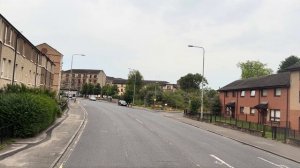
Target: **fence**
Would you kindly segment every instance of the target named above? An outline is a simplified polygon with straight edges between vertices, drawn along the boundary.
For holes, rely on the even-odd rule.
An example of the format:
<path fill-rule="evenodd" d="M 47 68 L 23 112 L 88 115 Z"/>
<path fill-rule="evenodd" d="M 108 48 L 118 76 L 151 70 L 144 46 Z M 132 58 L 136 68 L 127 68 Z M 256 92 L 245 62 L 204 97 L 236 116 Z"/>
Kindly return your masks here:
<path fill-rule="evenodd" d="M 14 135 L 14 129 L 13 125 L 10 125 L 6 126 L 0 127 L 0 140 L 1 142 L 0 141 L 1 145 L 5 139 L 8 138 L 13 137 Z"/>
<path fill-rule="evenodd" d="M 202 121 L 212 123 L 226 127 L 230 127 L 236 129 L 238 129 L 244 131 L 260 136 L 268 138 L 273 138 L 271 139 L 282 141 L 286 141 L 286 139 L 292 139 L 300 143 L 300 132 L 295 130 L 289 129 L 284 128 L 286 127 L 281 127 L 263 124 L 256 123 L 247 121 L 246 118 L 238 118 L 240 119 L 235 118 L 213 115 L 209 113 L 205 113 L 204 112 Z M 195 115 L 191 115 L 187 113 L 185 113 L 185 115 L 193 119 L 195 119 L 199 120 L 200 118 L 200 112 Z"/>

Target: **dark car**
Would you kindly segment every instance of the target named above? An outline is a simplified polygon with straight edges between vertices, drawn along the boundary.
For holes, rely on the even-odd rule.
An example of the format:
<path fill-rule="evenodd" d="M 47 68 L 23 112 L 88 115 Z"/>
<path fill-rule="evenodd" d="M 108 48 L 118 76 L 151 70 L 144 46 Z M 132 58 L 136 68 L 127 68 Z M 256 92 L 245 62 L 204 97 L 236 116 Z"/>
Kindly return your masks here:
<path fill-rule="evenodd" d="M 127 106 L 127 102 L 124 100 L 119 100 L 118 103 L 118 105 L 123 106 Z"/>

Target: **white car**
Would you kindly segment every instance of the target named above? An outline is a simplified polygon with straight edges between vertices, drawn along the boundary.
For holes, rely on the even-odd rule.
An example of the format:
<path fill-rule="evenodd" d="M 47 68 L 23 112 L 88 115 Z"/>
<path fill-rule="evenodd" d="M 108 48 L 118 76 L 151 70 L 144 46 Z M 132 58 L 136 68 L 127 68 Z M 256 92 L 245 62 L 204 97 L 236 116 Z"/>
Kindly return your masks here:
<path fill-rule="evenodd" d="M 95 96 L 91 96 L 90 95 L 89 100 L 94 101 L 96 101 L 96 97 Z"/>

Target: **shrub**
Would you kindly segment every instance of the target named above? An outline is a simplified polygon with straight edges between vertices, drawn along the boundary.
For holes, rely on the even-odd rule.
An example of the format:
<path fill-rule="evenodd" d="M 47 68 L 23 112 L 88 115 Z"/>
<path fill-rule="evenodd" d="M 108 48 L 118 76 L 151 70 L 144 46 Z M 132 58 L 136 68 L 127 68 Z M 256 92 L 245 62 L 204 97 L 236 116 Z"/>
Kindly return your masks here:
<path fill-rule="evenodd" d="M 197 113 L 200 106 L 201 106 L 200 101 L 199 99 L 195 98 L 194 97 L 191 101 L 190 105 L 190 109 L 192 113 L 192 114 L 196 114 Z"/>
<path fill-rule="evenodd" d="M 59 108 L 55 100 L 44 94 L 24 93 L 7 93 L 5 94 L 0 94 L 0 120 L 3 125 L 13 124 L 15 129 L 14 134 L 17 137 L 28 137 L 33 136 L 38 133 L 45 129 L 54 122 L 56 117 L 59 112 Z"/>

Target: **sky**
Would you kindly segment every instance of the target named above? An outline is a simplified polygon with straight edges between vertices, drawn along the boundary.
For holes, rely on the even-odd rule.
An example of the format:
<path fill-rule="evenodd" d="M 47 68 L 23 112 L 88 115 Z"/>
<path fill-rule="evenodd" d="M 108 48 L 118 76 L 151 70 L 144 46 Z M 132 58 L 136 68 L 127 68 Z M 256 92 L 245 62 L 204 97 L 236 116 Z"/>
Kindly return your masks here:
<path fill-rule="evenodd" d="M 291 55 L 300 56 L 300 0 L 294 0 L 25 0 L 0 0 L 0 13 L 7 19 L 26 37 L 34 44 L 47 43 L 63 54 L 63 71 L 71 68 L 71 58 L 73 54 L 83 54 L 87 56 L 74 56 L 73 69 L 103 69 L 107 76 L 118 77 L 127 79 L 129 68 L 139 70 L 146 80 L 161 80 L 175 83 L 181 77 L 189 73 L 198 73 L 202 74 L 203 52 L 201 48 L 189 48 L 188 45 L 203 46 L 205 50 L 204 75 L 212 89 L 217 89 L 235 80 L 240 79 L 241 71 L 236 64 L 250 60 L 260 61 L 276 72 L 281 61 Z"/>

